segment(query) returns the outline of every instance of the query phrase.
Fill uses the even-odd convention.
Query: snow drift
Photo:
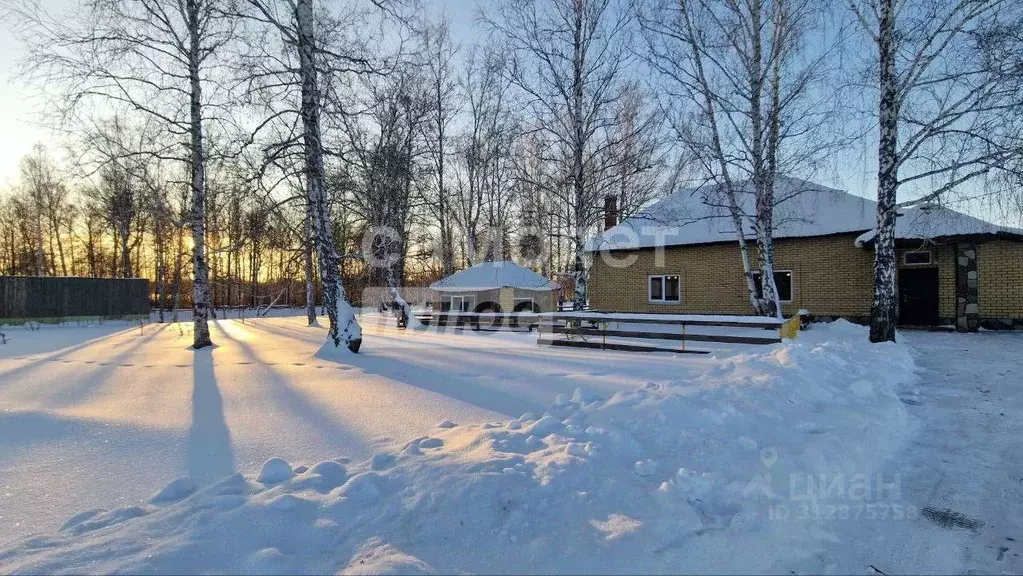
[[[853,506],[897,496],[893,479],[884,479],[889,495],[875,493],[873,480],[882,461],[901,445],[910,428],[898,391],[913,382],[913,361],[901,344],[869,345],[863,328],[838,321],[757,353],[721,357],[715,367],[695,379],[600,397],[579,388],[571,397],[559,397],[546,414],[526,414],[510,422],[474,424],[441,422],[434,432],[357,464],[342,458],[308,465],[273,459],[249,476],[237,474],[197,490],[189,479],[176,479],[145,504],[109,511],[95,510],[74,515],[58,533],[14,541],[0,547],[0,572],[260,573],[607,572],[782,571],[816,552],[827,535],[828,516],[808,506]]]

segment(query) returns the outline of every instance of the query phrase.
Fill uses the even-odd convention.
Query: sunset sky
[[[19,161],[37,141],[45,143],[53,154],[58,154],[59,145],[54,143],[51,132],[42,124],[41,112],[42,102],[35,87],[29,86],[18,76],[20,60],[25,56],[23,47],[16,37],[11,22],[0,18],[0,190],[17,182]],[[425,0],[439,14],[442,10],[451,17],[453,31],[460,41],[471,41],[474,36],[474,17],[478,0]],[[72,12],[79,4],[79,0],[39,0],[44,7],[54,15]],[[1,4],[12,0],[0,0]]]

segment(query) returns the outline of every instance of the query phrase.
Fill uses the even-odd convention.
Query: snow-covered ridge
[[[857,493],[844,489],[863,478],[873,483],[880,462],[900,446],[910,427],[899,394],[912,387],[915,365],[903,344],[868,345],[863,328],[841,322],[816,327],[794,340],[753,353],[722,357],[718,365],[694,379],[599,397],[582,389],[557,399],[546,414],[528,414],[507,422],[477,424],[441,422],[434,432],[357,464],[340,458],[311,465],[272,460],[248,476],[237,474],[198,491],[189,479],[176,479],[146,503],[116,510],[83,512],[70,519],[58,534],[34,537],[0,545],[0,572],[325,573],[496,572],[600,572],[781,571],[804,555],[812,555],[826,535],[826,517],[801,512],[806,505],[898,505],[897,494]],[[800,488],[804,478],[828,479],[828,493]]]

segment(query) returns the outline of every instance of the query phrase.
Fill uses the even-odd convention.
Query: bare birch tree
[[[625,3],[614,0],[502,0],[483,20],[505,41],[511,60],[509,74],[514,83],[527,97],[533,130],[545,132],[565,163],[564,178],[568,185],[569,233],[572,246],[573,307],[580,310],[585,306],[588,269],[584,248],[586,237],[602,214],[602,193],[594,180],[604,175],[599,163],[607,143],[606,130],[615,122],[613,105],[621,94],[630,56],[628,41],[629,10]]]
[[[454,62],[459,50],[450,35],[449,24],[445,19],[435,23],[427,22],[422,25],[421,46],[425,77],[429,90],[429,121],[424,124],[425,141],[432,160],[436,188],[427,203],[429,210],[436,219],[439,235],[439,247],[442,275],[447,276],[454,272],[454,245],[450,183],[447,172],[451,169],[448,160],[452,152],[450,145],[453,122],[459,110],[456,100],[458,93],[458,84],[455,78]]]
[[[26,63],[39,80],[59,87],[60,95],[54,102],[64,125],[91,113],[90,105],[98,101],[109,107],[125,109],[161,124],[176,142],[176,149],[158,145],[148,153],[174,158],[188,170],[192,191],[191,219],[193,275],[193,348],[198,349],[211,345],[208,323],[209,291],[205,249],[204,213],[206,178],[205,107],[210,100],[203,90],[209,87],[215,55],[232,37],[231,22],[222,17],[220,0],[88,0],[77,15],[57,21],[28,0],[16,11],[30,48]]]
[[[300,147],[302,162],[301,175],[312,216],[312,225],[325,307],[329,320],[328,342],[336,348],[343,345],[353,352],[358,352],[362,342],[362,333],[353,309],[347,300],[341,274],[341,257],[334,239],[331,199],[327,186],[325,158],[327,151],[322,125],[326,103],[338,101],[332,95],[339,76],[368,74],[374,71],[366,39],[359,28],[365,24],[361,11],[351,7],[341,12],[314,11],[313,0],[244,0],[240,16],[266,26],[278,34],[284,47],[284,56],[267,51],[258,52],[258,60],[268,60],[268,64],[257,63],[256,70],[250,77],[254,90],[271,94],[264,101],[271,113],[261,126],[280,121],[291,128],[271,155],[279,155],[296,145]],[[388,2],[373,0],[372,4],[380,8]]]
[[[827,113],[825,90],[818,84],[828,50],[822,34],[815,54],[806,57],[804,33],[819,20],[817,3],[806,0],[652,0],[641,7],[639,19],[646,43],[645,59],[658,74],[663,106],[678,140],[692,155],[713,184],[703,201],[727,212],[737,238],[750,304],[760,315],[780,315],[780,303],[774,279],[773,252],[774,208],[800,190],[776,194],[776,179],[784,173],[810,169],[830,148],[819,130]],[[747,233],[747,221],[752,221],[757,247],[758,288]],[[752,196],[753,213],[749,215],[746,200]]]
[[[464,256],[470,266],[480,263],[493,254],[492,245],[501,241],[501,237],[493,237],[493,224],[498,219],[494,213],[495,204],[500,205],[512,188],[511,175],[506,173],[505,168],[510,150],[510,142],[514,135],[510,120],[511,92],[505,69],[507,61],[493,45],[473,46],[467,54],[458,82],[464,95],[464,127],[457,136],[456,173],[453,207],[453,216],[464,236]]]
[[[894,341],[897,317],[895,228],[899,207],[914,203],[935,202],[969,183],[983,185],[985,175],[1017,166],[1022,149],[1020,115],[1023,99],[1019,83],[1019,43],[1014,33],[1022,23],[1019,3],[1002,0],[914,0],[849,1],[850,10],[877,50],[870,67],[876,72],[876,94],[878,130],[877,223],[873,241],[875,253],[874,292],[871,312],[870,341],[875,342]]]
[[[431,122],[432,90],[431,82],[409,62],[399,66],[386,76],[369,78],[364,83],[365,115],[343,117],[349,150],[346,159],[352,182],[352,209],[360,218],[364,226],[362,249],[369,287],[385,291],[403,325],[416,324],[411,309],[399,292],[405,281],[406,263],[415,208],[420,196],[416,189],[424,158],[430,155],[429,146],[424,144],[424,127]]]
[[[55,256],[53,249],[47,252],[45,239],[52,239],[56,233],[59,242],[59,228],[54,226],[57,216],[58,205],[62,203],[67,194],[66,187],[59,181],[53,162],[42,145],[36,144],[31,152],[21,160],[20,167],[21,184],[20,189],[22,197],[21,204],[25,220],[24,224],[30,232],[35,275],[40,276],[50,275]],[[61,259],[63,259],[63,251],[61,247]]]

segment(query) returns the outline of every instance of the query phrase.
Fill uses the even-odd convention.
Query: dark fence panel
[[[148,316],[150,309],[148,279],[118,279],[63,277],[20,277],[0,276],[0,320],[54,320],[81,318],[110,318]]]

